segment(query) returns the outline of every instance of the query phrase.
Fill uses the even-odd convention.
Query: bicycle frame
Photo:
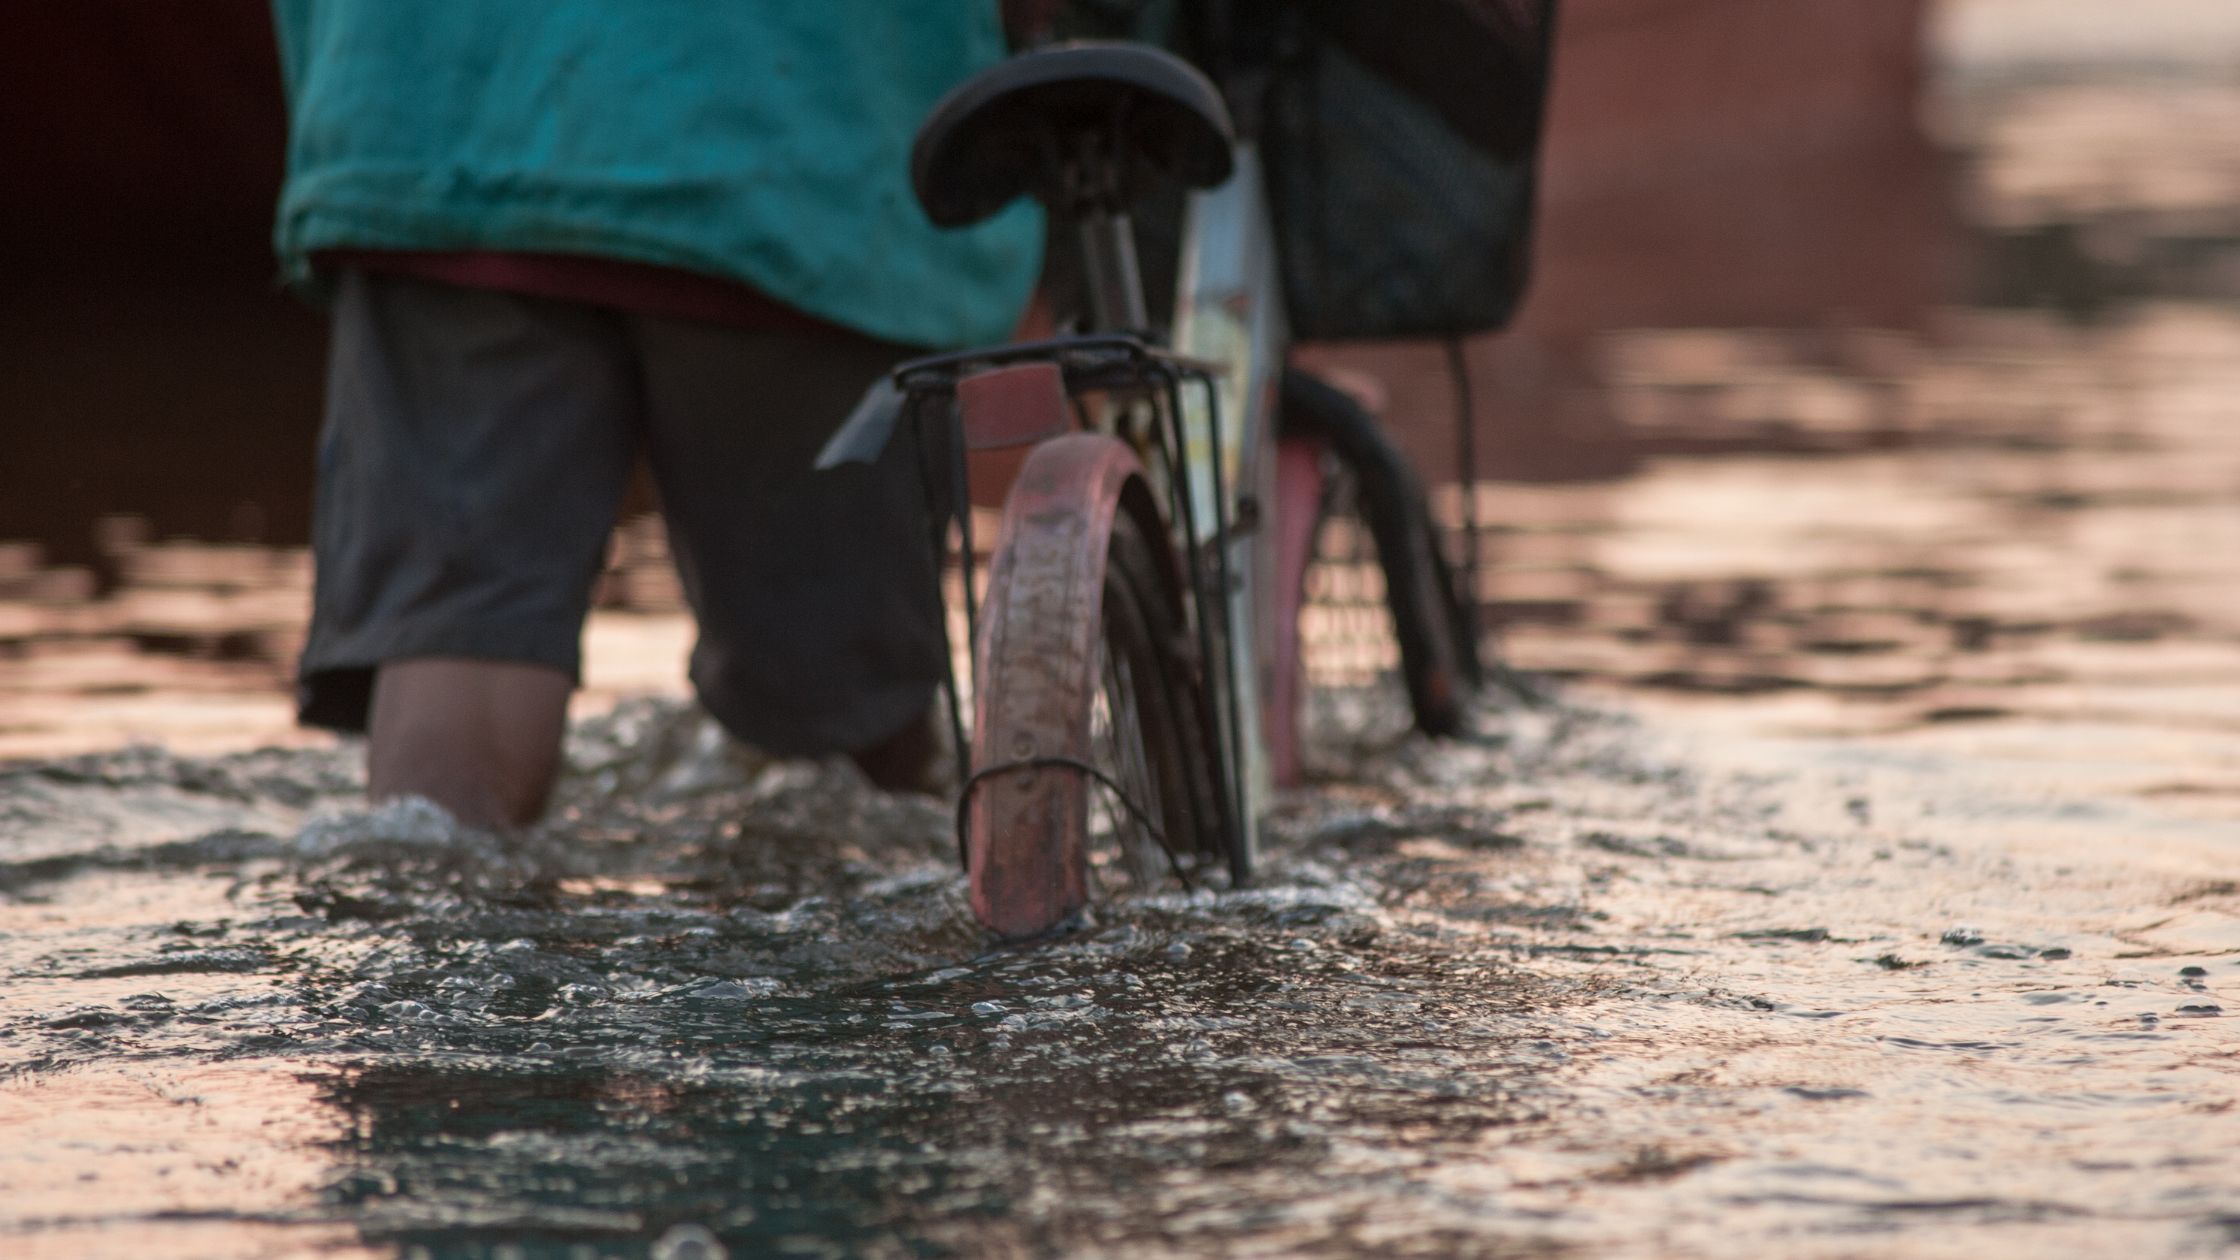
[[[1240,629],[1228,642],[1230,689],[1221,706],[1237,774],[1241,823],[1252,846],[1273,786],[1262,723],[1267,666],[1277,658],[1270,636],[1282,609],[1271,576],[1278,571],[1274,549],[1276,389],[1288,340],[1259,158],[1251,141],[1239,142],[1232,179],[1218,188],[1193,194],[1186,212],[1173,337],[1177,351],[1222,367],[1215,384],[1218,416],[1195,398],[1185,401],[1183,470],[1197,518],[1235,522],[1219,541],[1227,571],[1228,625]]]
[[[1236,140],[1223,184],[1192,194],[1186,206],[1169,336],[1152,329],[1126,204],[1091,195],[1069,208],[1087,290],[1078,333],[915,360],[896,369],[887,394],[870,396],[829,444],[820,465],[874,452],[899,419],[918,441],[935,563],[963,568],[965,616],[979,670],[985,644],[1021,642],[1007,627],[1042,624],[1061,637],[1074,633],[1061,608],[1098,608],[1096,588],[1066,591],[1051,605],[1042,585],[1015,587],[990,619],[978,607],[968,453],[1026,446],[1025,476],[1006,496],[1004,557],[1014,556],[1010,539],[1032,535],[1038,584],[1102,571],[1104,539],[1116,511],[1135,517],[1137,529],[1166,543],[1168,570],[1183,618],[1174,632],[1197,640],[1186,654],[1207,699],[1203,719],[1215,820],[1235,879],[1247,878],[1272,786],[1263,715],[1274,620],[1291,611],[1268,581],[1277,571],[1275,522],[1276,406],[1287,338],[1274,247],[1257,154],[1248,138]],[[1027,785],[1038,767],[1062,765],[1089,779],[1103,774],[1073,754],[1048,751],[1052,728],[1037,726],[1043,673],[1031,689],[1012,690],[995,725],[967,735],[957,677],[949,678],[951,723],[960,755],[959,841],[968,869],[976,865],[968,829],[976,787],[994,775]],[[1067,161],[1069,188],[1118,186],[1095,135],[1085,135]],[[974,676],[974,710],[988,720],[988,680]],[[1005,876],[1012,868],[1006,847],[991,879]],[[1141,483],[1132,500],[1124,493],[1115,477]],[[1049,915],[1038,908],[1025,916],[1040,931]],[[1094,443],[1066,439],[1078,429],[1098,436]],[[1053,644],[1059,660],[1071,660],[1072,646]],[[1055,558],[1087,547],[1078,563]],[[1019,893],[1040,906],[1042,892]]]
[[[930,114],[913,148],[912,184],[933,222],[957,228],[984,220],[1023,194],[1041,199],[1077,238],[1086,307],[1066,335],[914,360],[867,396],[819,455],[818,466],[876,458],[897,423],[907,423],[921,464],[932,562],[961,567],[976,729],[967,735],[953,651],[944,653],[959,764],[957,830],[976,915],[1001,934],[1019,940],[1055,929],[1090,904],[1089,872],[1156,842],[1184,887],[1209,860],[1225,860],[1233,885],[1251,881],[1260,823],[1275,785],[1298,780],[1299,609],[1333,475],[1352,478],[1376,541],[1417,727],[1435,736],[1460,730],[1462,689],[1478,675],[1420,485],[1359,400],[1285,366],[1289,332],[1261,163],[1250,124],[1260,116],[1258,48],[1214,48],[1227,90],[1155,46],[1083,43],[1030,51],[957,86]],[[1185,205],[1171,324],[1154,329],[1129,216],[1159,175],[1196,190]],[[1007,492],[983,611],[978,605],[971,452],[1025,448]],[[1104,829],[1085,823],[1096,784]]]
[[[1276,260],[1257,153],[1249,141],[1239,141],[1234,174],[1222,186],[1192,195],[1186,207],[1169,356],[1144,341],[1140,378],[1099,376],[1078,365],[1066,377],[1073,395],[1103,387],[1126,396],[1132,386],[1152,386],[1175,431],[1166,459],[1148,462],[1146,475],[1175,508],[1168,523],[1198,593],[1196,615],[1221,730],[1232,820],[1249,852],[1258,850],[1258,826],[1274,788],[1263,724],[1274,626],[1287,611],[1268,575],[1275,574],[1275,403],[1287,340]],[[1084,336],[922,361],[896,374],[906,387],[929,367],[1064,358],[1068,350],[1110,349],[1141,338],[1143,289],[1125,216],[1112,215],[1082,223],[1079,232],[1095,331]],[[1106,407],[1092,430],[1113,433],[1121,409]],[[967,572],[968,626],[978,635]],[[1169,469],[1179,469],[1181,486],[1166,484]],[[960,748],[965,746],[961,715],[956,724]]]

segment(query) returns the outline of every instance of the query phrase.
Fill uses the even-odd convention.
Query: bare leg
[[[377,673],[369,723],[369,797],[377,801],[408,795],[426,796],[468,825],[494,830],[527,825],[542,816],[559,766],[571,680],[566,673],[544,666],[488,660],[430,658],[387,662]]]

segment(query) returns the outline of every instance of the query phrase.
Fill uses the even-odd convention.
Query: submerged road
[[[1837,744],[1757,743],[1587,711],[1488,715],[1485,741],[1444,745],[1369,736],[1392,723],[1373,703],[1325,715],[1320,763],[1349,773],[1285,802],[1265,886],[1113,906],[1085,933],[1033,949],[994,949],[969,918],[938,805],[871,794],[844,768],[750,760],[689,711],[643,703],[578,728],[564,816],[548,831],[501,845],[407,808],[357,809],[347,754],[289,750],[194,761],[143,751],[18,765],[0,774],[0,1248],[10,1256],[1346,1255],[1507,1256],[2194,1255],[2240,1245],[2240,904],[2225,826],[2007,779],[2004,793],[1961,763]]]

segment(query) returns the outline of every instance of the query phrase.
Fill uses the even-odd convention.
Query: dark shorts
[[[862,748],[895,733],[925,712],[941,674],[939,611],[909,443],[894,443],[880,465],[812,471],[813,456],[869,383],[909,352],[864,338],[748,331],[386,275],[346,272],[337,294],[314,526],[314,613],[300,670],[299,717],[307,725],[363,730],[377,666],[405,658],[477,658],[544,665],[580,678],[580,635],[617,509],[637,457],[648,459],[668,526],[670,549],[700,628],[689,673],[702,702],[733,734],[779,754],[811,754]]]

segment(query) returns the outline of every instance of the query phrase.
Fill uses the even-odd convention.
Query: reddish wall
[[[1959,294],[1963,239],[1951,206],[1944,164],[1916,119],[1927,65],[1923,40],[1929,0],[1564,0],[1545,149],[1533,289],[1514,329],[1469,344],[1480,407],[1480,472],[1527,477],[1591,476],[1622,470],[1632,453],[1598,394],[1594,338],[1609,329],[1667,326],[1911,326]],[[1375,372],[1391,389],[1390,422],[1427,471],[1452,470],[1452,398],[1442,349],[1384,346],[1321,355]]]
[[[90,552],[90,521],[115,509],[155,514],[159,528],[216,537],[260,528],[275,541],[303,535],[323,338],[317,319],[274,291],[266,238],[281,156],[282,112],[265,0],[73,0],[28,6],[1,41],[0,187],[0,538],[45,537],[66,555]],[[1568,0],[1558,51],[1534,292],[1515,331],[1472,343],[1485,470],[1520,475],[1584,475],[1621,465],[1627,454],[1595,391],[1592,339],[1600,330],[1648,325],[1909,323],[1952,290],[1956,240],[1938,158],[1915,124],[1926,0]],[[1375,368],[1392,385],[1394,425],[1434,477],[1451,469],[1448,386],[1437,348],[1384,347],[1341,356]]]
[[[1950,294],[1954,238],[1940,162],[1918,125],[1926,0],[1569,0],[1561,33],[1546,157],[1539,281],[1524,326],[1551,332],[1669,324],[1808,324],[1832,318],[1904,324]]]
[[[0,538],[39,538],[61,559],[96,560],[91,523],[106,512],[152,514],[159,530],[216,538],[300,539],[308,527],[308,485],[325,338],[318,318],[275,291],[268,232],[282,158],[283,110],[265,0],[64,0],[11,6],[0,54],[0,412]]]
[[[6,109],[0,111],[0,171],[7,172],[0,213],[0,264],[12,281],[71,278],[120,283],[153,282],[168,274],[245,271],[260,285],[273,274],[266,243],[282,157],[283,109],[266,0],[199,0],[187,5],[128,0],[69,0],[14,7],[0,51],[0,83],[6,84]]]

